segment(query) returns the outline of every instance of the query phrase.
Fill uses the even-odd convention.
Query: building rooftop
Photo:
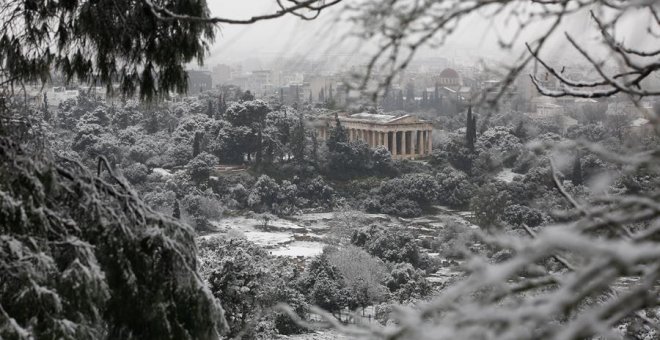
[[[428,122],[417,117],[406,114],[402,115],[382,114],[375,114],[364,112],[360,113],[350,114],[339,114],[339,119],[344,122],[366,123],[377,124],[387,124],[394,123],[398,124],[421,123],[428,123]],[[334,120],[334,114],[328,114],[323,119],[327,121]]]
[[[381,122],[388,122],[396,119],[398,116],[391,115],[385,114],[373,114],[364,112],[362,113],[358,113],[346,116],[346,118],[362,120],[376,121]]]
[[[440,74],[440,77],[443,78],[459,78],[459,74],[453,69],[449,68],[445,68]]]

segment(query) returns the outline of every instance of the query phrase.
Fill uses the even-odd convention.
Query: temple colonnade
[[[393,158],[417,158],[430,155],[432,151],[432,129],[430,124],[401,124],[404,126],[399,126],[383,127],[378,125],[365,127],[361,126],[349,126],[353,124],[344,125],[350,141],[362,140],[372,148],[383,146],[391,153]],[[317,130],[320,138],[325,141],[328,137],[330,127],[324,126]]]

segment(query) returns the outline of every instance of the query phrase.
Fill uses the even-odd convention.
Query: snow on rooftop
[[[353,114],[348,116],[348,118],[357,119],[365,119],[375,121],[379,121],[386,122],[394,119],[398,117],[393,115],[379,114],[374,114],[363,112],[365,113],[359,113]]]

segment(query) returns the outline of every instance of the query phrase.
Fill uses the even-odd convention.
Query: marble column
[[[398,155],[397,151],[397,133],[398,132],[394,131],[392,133],[392,155],[394,156]]]
[[[416,154],[419,155],[423,155],[422,146],[422,136],[421,131],[417,130],[416,133]]]
[[[432,130],[428,130],[428,148],[427,153],[430,155],[432,152]]]
[[[407,155],[407,142],[406,137],[407,133],[406,131],[402,131],[401,145],[402,155]]]
[[[413,131],[407,131],[406,134],[407,138],[408,152],[409,155],[414,155],[413,133]]]

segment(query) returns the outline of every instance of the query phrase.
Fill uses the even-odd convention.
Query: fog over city
[[[435,340],[476,339],[660,339],[660,4],[653,0],[57,0],[15,0],[0,4],[0,339],[130,339]]]

